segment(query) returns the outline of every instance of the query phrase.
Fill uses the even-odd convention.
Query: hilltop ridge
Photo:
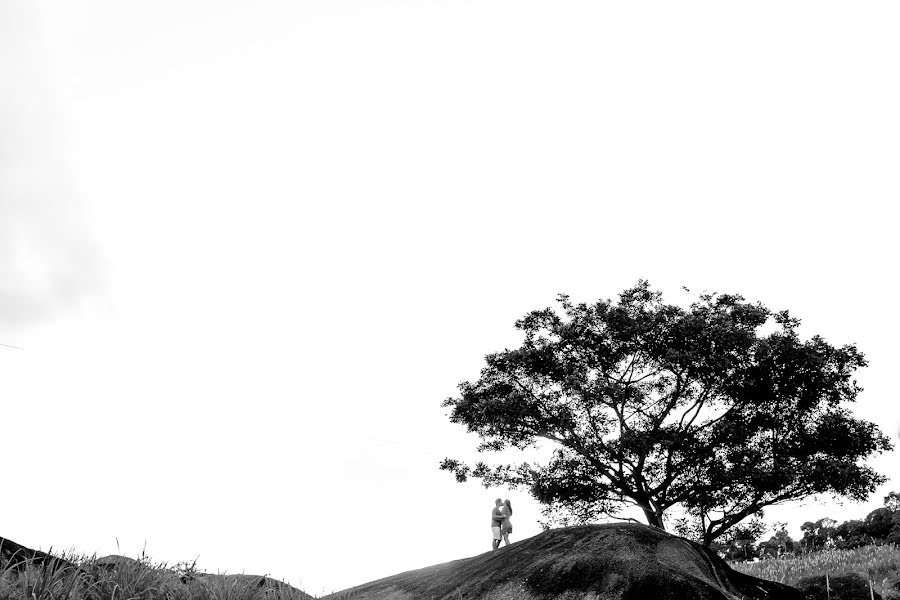
[[[802,600],[802,594],[795,588],[738,573],[706,547],[647,526],[634,524],[604,524],[579,526],[550,530],[496,551],[391,576],[326,596],[323,600],[338,600],[342,598],[363,598],[367,600],[552,600],[738,600]]]

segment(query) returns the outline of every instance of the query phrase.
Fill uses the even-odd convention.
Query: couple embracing
[[[510,520],[512,513],[511,503],[508,499],[504,501],[499,498],[495,500],[495,506],[492,511],[492,517],[491,526],[493,537],[493,541],[492,546],[495,551],[499,549],[501,540],[504,541],[507,547],[510,543],[508,537],[512,530],[512,526]]]

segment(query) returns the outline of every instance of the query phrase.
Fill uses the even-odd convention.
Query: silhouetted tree
[[[893,527],[893,520],[894,512],[890,509],[885,507],[874,510],[867,515],[864,522],[865,528],[865,534],[874,540],[879,541],[885,541],[890,534]]]
[[[852,373],[867,363],[853,344],[836,348],[817,336],[805,341],[798,336],[799,321],[784,311],[776,313],[736,295],[703,294],[687,309],[662,302],[661,294],[642,281],[621,294],[618,303],[573,304],[565,294],[559,297],[561,313],[551,308],[533,311],[515,324],[525,335],[521,347],[488,355],[479,380],[459,384],[460,396],[445,400],[452,422],[462,424],[481,438],[480,451],[522,449],[548,441],[554,454],[545,462],[470,466],[449,457],[440,464],[462,482],[472,475],[485,484],[527,488],[543,506],[547,522],[588,522],[602,515],[616,515],[627,505],[639,506],[648,524],[664,529],[666,512],[677,506],[692,517],[707,544],[765,507],[823,492],[862,500],[885,480],[862,461],[892,446],[875,424],[853,417],[846,407],[859,393]]]
[[[820,549],[830,542],[836,536],[836,528],[837,522],[833,519],[826,517],[813,522],[807,521],[801,525],[801,530],[804,534],[801,540],[801,544],[808,550]]]
[[[796,547],[796,543],[787,532],[786,523],[777,523],[774,535],[767,540],[759,544],[759,548],[760,554],[765,554],[773,556],[778,556],[787,553],[791,553],[795,551]]]
[[[718,539],[712,542],[709,546],[729,560],[750,560],[760,555],[760,550],[757,546],[757,542],[767,527],[760,518],[755,518],[748,522],[742,523],[735,526]]]
[[[821,547],[832,539],[839,548],[851,548],[872,543],[900,543],[900,494],[891,491],[884,499],[884,507],[873,510],[863,519],[849,520],[838,525],[833,519],[824,518],[814,522],[806,522],[800,527],[804,534],[801,543],[804,547],[811,550]]]
[[[837,541],[837,545],[842,548],[852,548],[862,546],[869,543],[869,538],[866,531],[865,522],[862,520],[851,520],[843,522],[835,528],[835,537]]]
[[[889,509],[893,512],[900,512],[900,493],[892,491],[888,495],[884,497],[884,506]]]
[[[892,520],[892,527],[890,532],[886,540],[888,543],[895,544],[900,544],[900,511],[898,511],[893,513]]]

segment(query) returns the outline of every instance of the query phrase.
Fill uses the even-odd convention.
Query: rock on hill
[[[798,590],[784,585],[759,579],[734,571],[719,557],[703,546],[649,527],[635,524],[608,524],[581,526],[551,530],[501,549],[474,557],[403,573],[336,593],[322,599],[358,598],[370,600],[564,600],[803,600]]]

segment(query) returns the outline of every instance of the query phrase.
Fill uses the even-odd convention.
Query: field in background
[[[734,569],[753,576],[795,586],[802,577],[827,574],[833,576],[849,572],[857,572],[872,581],[874,590],[885,599],[900,599],[900,590],[894,587],[900,580],[900,548],[894,545],[863,546],[855,549],[827,549],[797,556],[788,555],[777,558],[764,559],[757,562],[740,562],[730,563]]]

